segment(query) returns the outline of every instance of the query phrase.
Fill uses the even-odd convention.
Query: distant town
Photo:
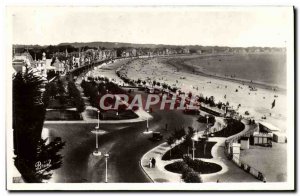
[[[23,67],[24,63],[29,65],[37,70],[41,75],[46,76],[48,72],[53,72],[63,74],[71,70],[94,62],[112,59],[138,57],[152,57],[176,55],[210,54],[236,54],[259,53],[286,52],[286,48],[270,47],[249,47],[245,48],[241,47],[229,47],[207,46],[181,46],[136,44],[139,47],[134,48],[135,44],[100,42],[92,42],[90,43],[70,43],[46,46],[32,45],[13,45],[13,67],[18,71]]]

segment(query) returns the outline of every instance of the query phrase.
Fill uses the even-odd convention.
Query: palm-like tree
[[[49,174],[45,175],[39,175],[35,167],[36,162],[39,160],[39,154],[51,154],[43,152],[45,150],[50,148],[46,147],[43,151],[38,150],[42,140],[41,137],[45,116],[46,110],[43,100],[44,86],[45,86],[44,81],[40,76],[35,75],[32,69],[26,68],[25,72],[19,72],[13,76],[13,135],[14,143],[15,165],[26,182],[42,182],[43,177],[49,177]],[[53,154],[56,154],[62,147],[65,143],[60,143],[58,148],[51,150]],[[58,158],[54,161],[59,163]]]
[[[27,171],[31,170],[28,165],[25,166],[21,163],[32,162],[35,158],[35,154],[31,152],[36,151],[36,147],[38,143],[41,138],[41,134],[44,120],[45,116],[45,109],[42,100],[43,88],[44,84],[42,78],[34,74],[32,70],[26,68],[26,72],[19,72],[13,76],[13,118],[14,140],[14,152],[16,156],[15,162],[16,166],[19,170],[22,175],[27,176]]]

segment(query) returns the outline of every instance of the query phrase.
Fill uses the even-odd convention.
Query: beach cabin
[[[286,134],[281,132],[277,132],[273,133],[273,141],[277,143],[286,143],[287,141]]]
[[[232,143],[231,150],[232,148],[232,155],[233,155],[232,159],[235,163],[239,163],[240,156],[240,152],[241,144],[237,143]]]
[[[249,149],[250,146],[249,141],[249,137],[243,137],[240,139],[241,149],[244,150]]]
[[[253,139],[254,145],[260,145],[265,146],[272,147],[273,134],[272,133],[262,132],[254,132],[253,135]]]
[[[270,132],[268,133],[275,132],[280,132],[280,129],[269,123],[265,122],[258,122],[259,126],[259,132]]]
[[[274,142],[281,143],[285,143],[287,139],[286,136],[286,134],[282,132],[281,131],[280,129],[269,123],[265,122],[260,122],[258,123],[259,125],[259,132],[265,132],[272,133],[272,138]]]

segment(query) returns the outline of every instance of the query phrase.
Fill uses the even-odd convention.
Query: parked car
[[[163,139],[163,135],[159,132],[153,132],[151,140],[154,141],[159,141]]]

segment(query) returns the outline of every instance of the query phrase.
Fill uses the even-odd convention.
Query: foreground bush
[[[184,179],[183,177],[184,182],[189,183],[201,183],[203,182],[199,175],[197,175],[199,174],[193,171],[191,171],[187,173],[185,177]]]
[[[187,167],[183,169],[182,172],[182,176],[181,177],[183,180],[186,179],[189,173],[194,172],[194,170],[192,168],[188,167]]]

